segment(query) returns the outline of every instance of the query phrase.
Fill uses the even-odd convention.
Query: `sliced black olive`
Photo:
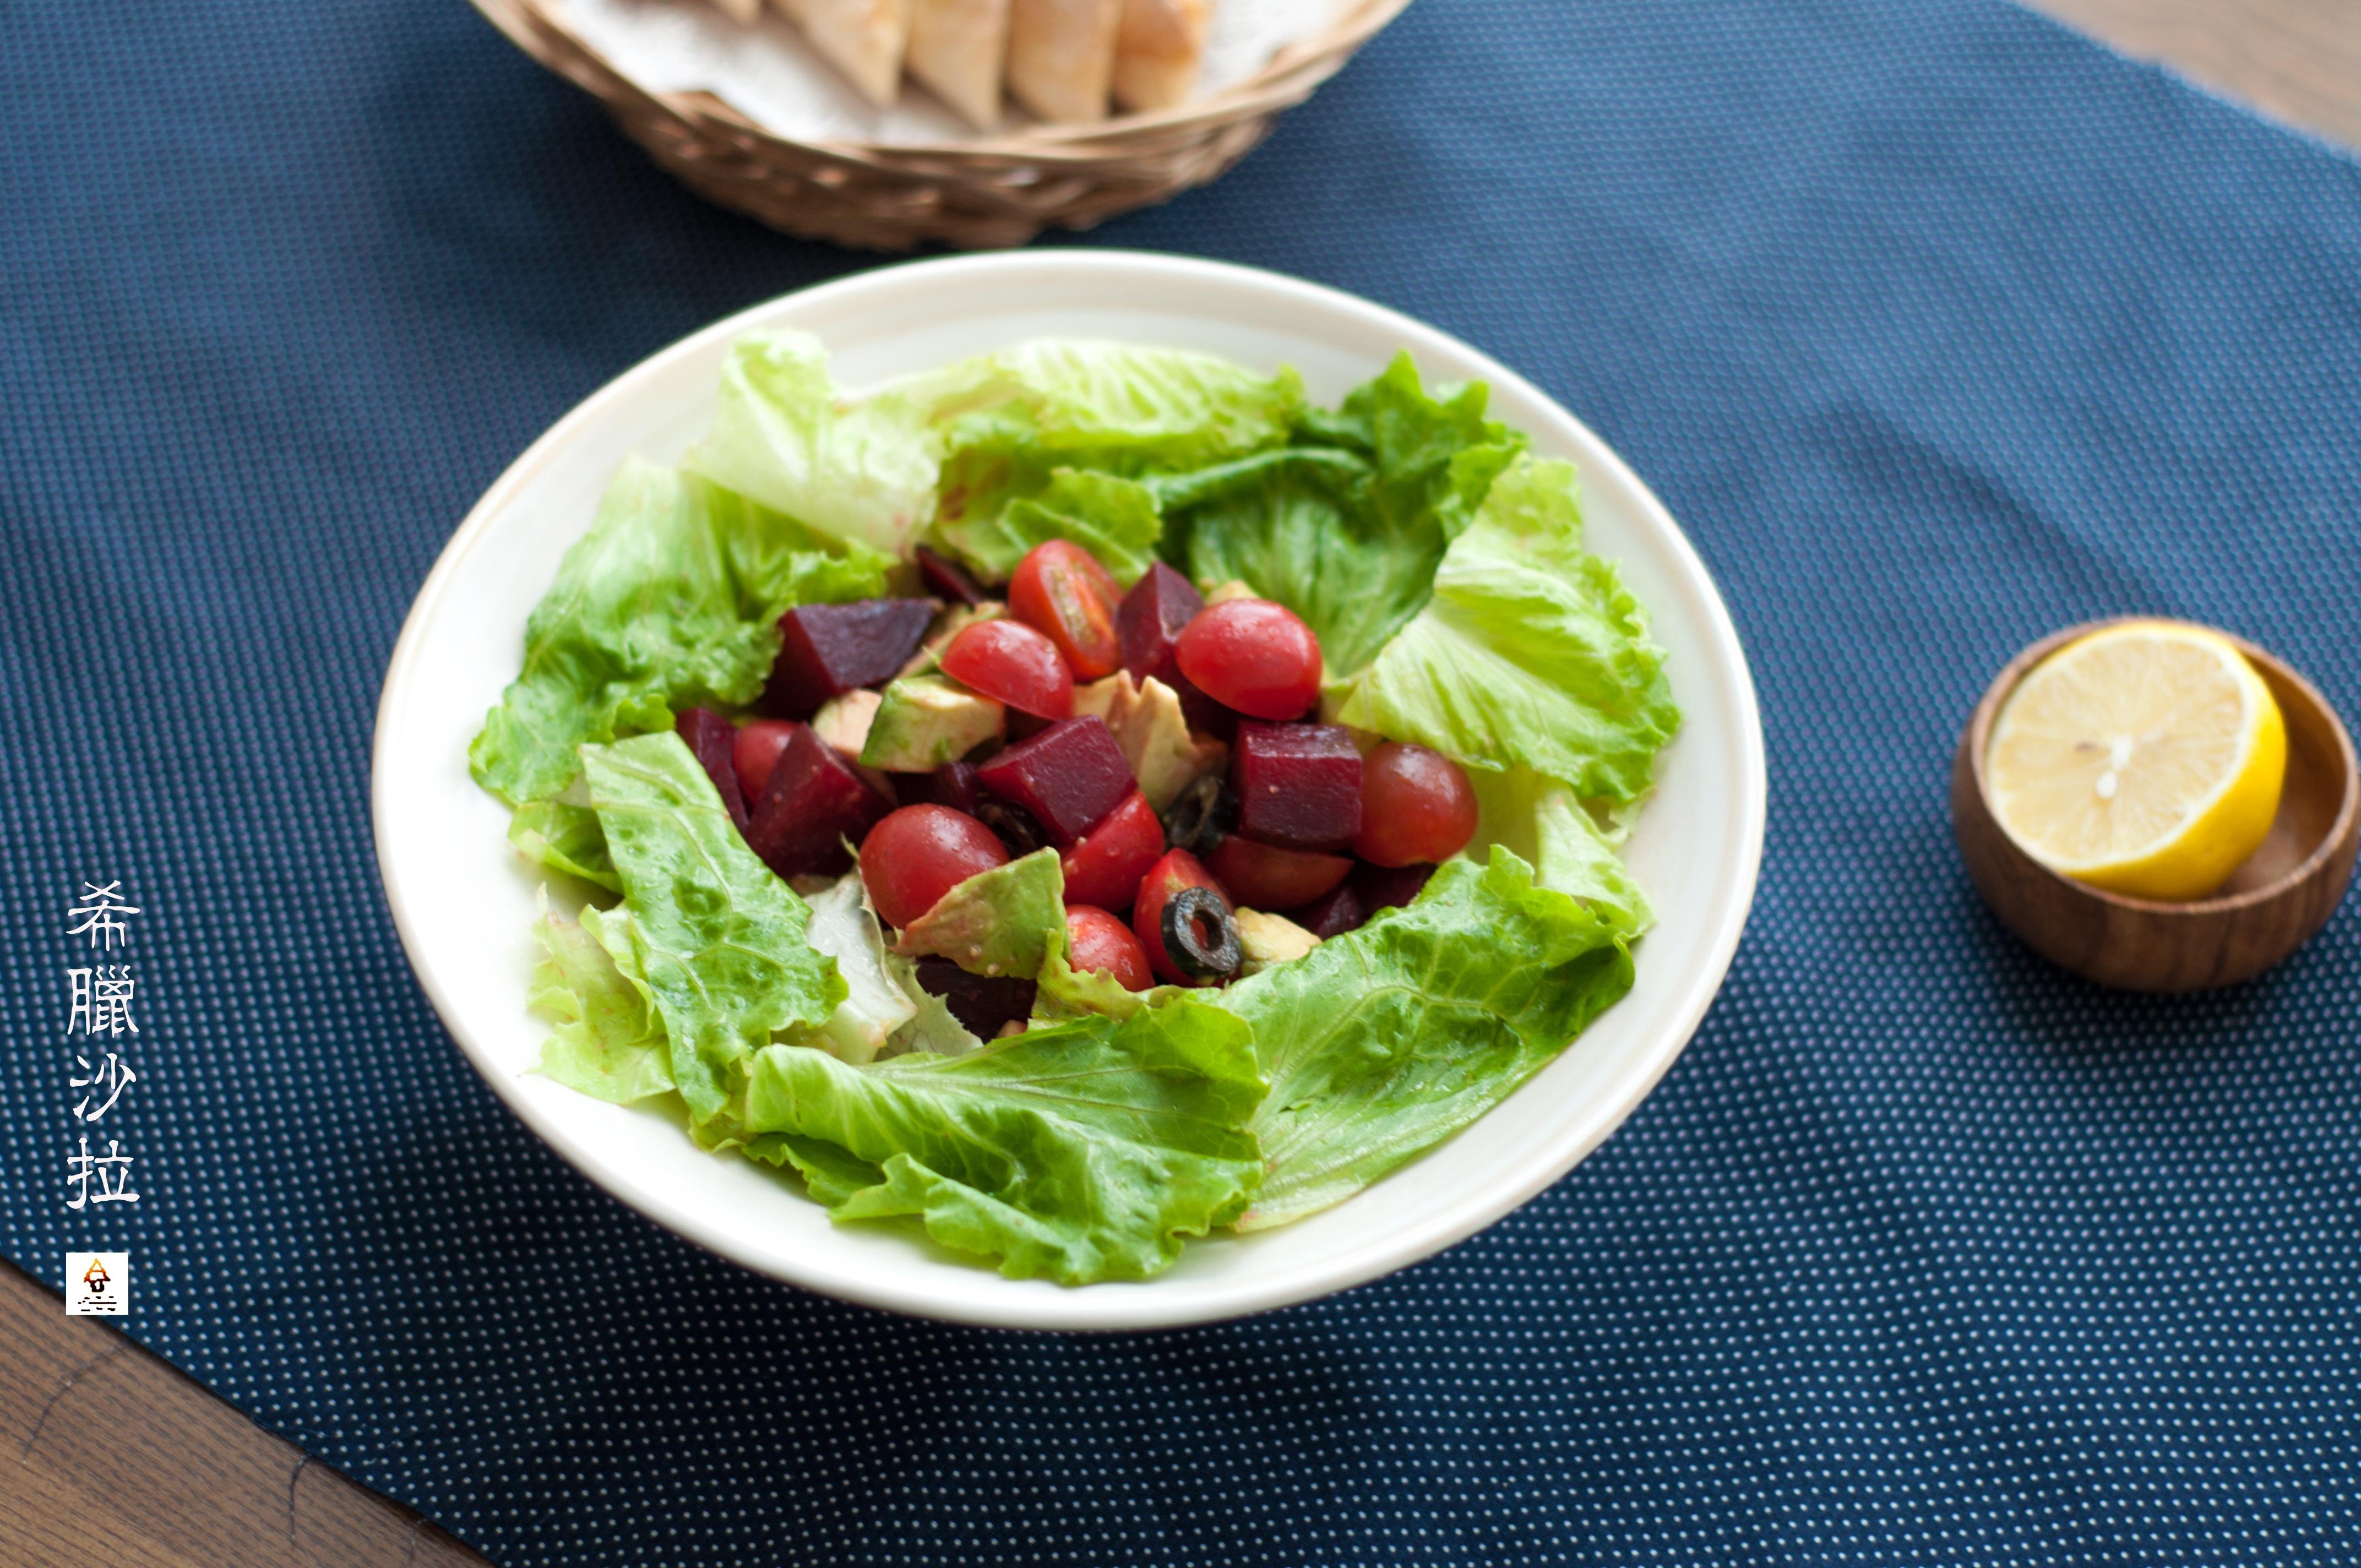
[[[976,809],[975,816],[1000,839],[1012,859],[1021,858],[1044,847],[1047,838],[1038,819],[1022,806],[1000,800],[984,800]]]
[[[1233,913],[1221,894],[1203,887],[1187,887],[1173,894],[1163,907],[1160,931],[1168,956],[1182,973],[1194,980],[1223,978],[1235,973],[1242,962],[1242,950]]]
[[[1237,825],[1237,803],[1225,780],[1217,774],[1207,774],[1194,781],[1173,805],[1164,818],[1167,845],[1201,857],[1211,853]]]

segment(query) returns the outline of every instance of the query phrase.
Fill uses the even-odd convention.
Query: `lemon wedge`
[[[2209,629],[2180,622],[2135,620],[2095,630],[2048,657],[2021,681],[1997,715],[1986,760],[1990,804],[2000,825],[2025,851],[2054,871],[2103,889],[2151,900],[2188,900],[2213,893],[2262,842],[2276,814],[2286,771],[2284,718],[2266,684],[2231,641]]]

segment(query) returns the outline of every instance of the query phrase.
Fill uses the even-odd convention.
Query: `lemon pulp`
[[[2211,894],[2261,844],[2276,814],[2286,769],[2285,722],[2267,685],[2233,643],[2217,632],[2182,622],[2129,622],[2096,630],[2050,655],[2024,678],[2004,705],[1992,733],[1986,770],[1990,805],[2004,829],[2030,855],[2054,871],[2112,891],[2151,899],[2187,900]]]

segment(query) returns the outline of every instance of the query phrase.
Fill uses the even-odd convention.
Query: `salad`
[[[513,810],[510,840],[545,877],[533,1002],[553,1023],[539,1070],[582,1093],[663,1108],[701,1146],[789,1171],[838,1222],[897,1222],[1014,1276],[1076,1284],[1156,1275],[1195,1236],[1280,1225],[1338,1202],[1475,1122],[1628,991],[1649,905],[1616,852],[1679,718],[1642,609],[1582,539],[1575,472],[1488,416],[1482,384],[1427,389],[1406,354],[1331,411],[1309,402],[1298,379],[1185,351],[1094,342],[1038,341],[848,396],[808,334],[764,332],[732,345],[713,429],[677,467],[628,458],[528,624],[522,667],[469,749],[475,779]]]

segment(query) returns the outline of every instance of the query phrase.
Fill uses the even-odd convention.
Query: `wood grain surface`
[[[0,1568],[85,1568],[95,1563],[153,1568],[377,1568],[378,1564],[440,1568],[485,1561],[416,1515],[379,1498],[258,1426],[100,1320],[65,1318],[57,1290],[0,1263]],[[2037,5],[2136,58],[2160,61],[2206,87],[2333,141],[2361,148],[2361,0],[2038,0]]]
[[[130,1568],[452,1568],[485,1562],[438,1528],[368,1490],[263,1429],[98,1318],[68,1318],[58,1291],[0,1262],[0,1568],[88,1568],[101,1563]]]
[[[2327,140],[2350,148],[2361,147],[2361,0],[2033,0],[2032,8],[2047,12],[2136,58],[2163,63],[2193,82]]]

